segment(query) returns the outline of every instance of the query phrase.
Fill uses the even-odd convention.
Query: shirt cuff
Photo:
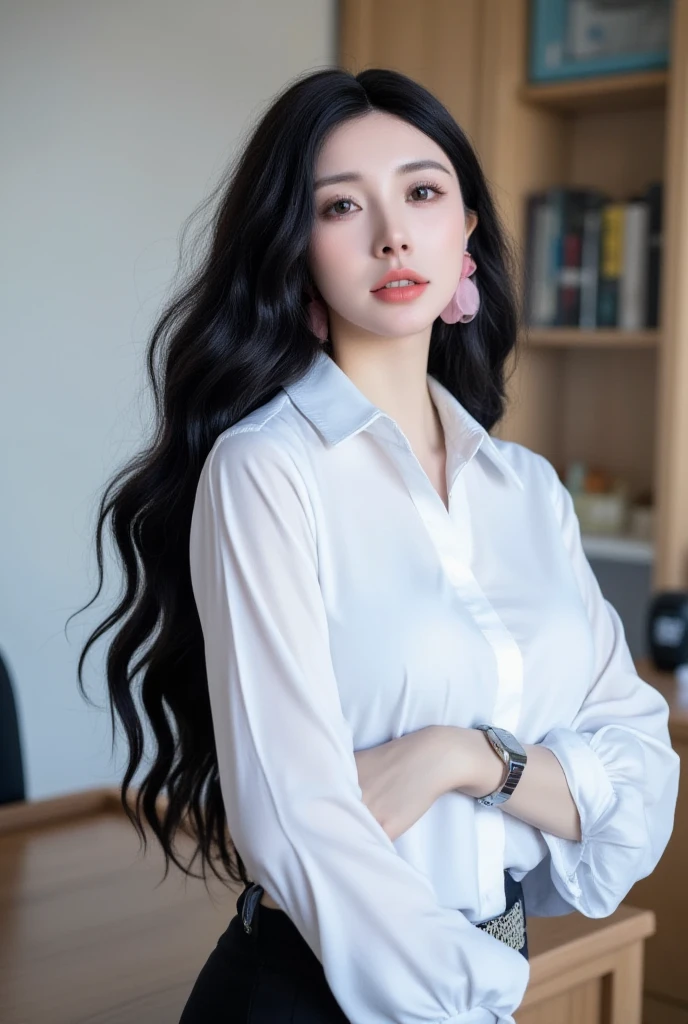
[[[540,744],[552,751],[562,766],[572,797],[579,813],[581,825],[581,841],[575,841],[543,833],[551,852],[553,867],[573,896],[578,897],[581,893],[576,874],[588,841],[595,831],[595,826],[615,800],[615,792],[602,761],[592,749],[586,737],[568,728],[554,728],[547,733]]]
[[[511,1014],[503,1015],[497,1015],[484,1008],[476,1007],[471,1010],[447,1017],[438,1022],[438,1024],[516,1024],[515,1018]]]

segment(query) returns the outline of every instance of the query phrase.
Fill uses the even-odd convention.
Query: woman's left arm
[[[558,837],[577,841],[581,839],[581,825],[579,812],[569,788],[563,768],[554,753],[545,746],[523,744],[528,760],[525,768],[513,794],[500,809],[543,831],[549,832]],[[482,730],[440,726],[446,752],[447,778],[446,790],[455,789],[475,798],[487,795],[502,786],[508,771],[495,753]]]
[[[680,760],[671,745],[668,727],[669,706],[657,689],[638,677],[618,612],[604,596],[585,554],[572,497],[549,462],[540,455],[548,480],[549,492],[589,618],[595,651],[592,684],[571,724],[550,729],[535,747],[525,747],[530,760],[512,797],[499,808],[540,827],[551,856],[522,880],[534,913],[562,913],[561,900],[591,918],[611,915],[637,881],[653,872],[672,833],[678,788]],[[479,750],[476,739],[469,740]]]

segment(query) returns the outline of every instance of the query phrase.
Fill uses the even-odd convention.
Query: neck
[[[412,447],[432,453],[440,453],[444,447],[444,438],[441,421],[431,397],[427,383],[428,344],[404,344],[412,339],[379,339],[358,344],[333,345],[333,358],[342,371],[349,377],[365,397],[393,419],[404,433]]]

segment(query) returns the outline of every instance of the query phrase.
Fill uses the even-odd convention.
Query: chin
[[[430,329],[436,317],[430,317],[426,314],[422,316],[417,315],[413,317],[408,316],[405,318],[401,316],[395,319],[390,318],[388,323],[384,325],[380,325],[379,332],[392,337],[397,337],[401,338],[414,335]]]

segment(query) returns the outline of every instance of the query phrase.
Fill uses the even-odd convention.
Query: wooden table
[[[200,968],[236,910],[239,887],[227,888],[212,880],[209,897],[202,881],[187,879],[174,867],[162,885],[163,859],[152,838],[146,856],[141,853],[137,836],[120,808],[117,790],[102,789],[44,801],[0,807],[0,1021],[4,1024],[175,1024]],[[624,905],[608,919],[591,921],[576,913],[559,919],[530,919],[531,982],[516,1020],[521,1024],[640,1024],[644,939],[654,932],[654,914]]]
[[[682,761],[678,797],[673,832],[665,852],[654,872],[634,886],[627,898],[629,903],[639,907],[647,907],[656,914],[657,934],[648,941],[646,951],[644,1024],[688,1024],[688,971],[686,967],[686,951],[688,947],[685,930],[688,919],[688,886],[686,876],[688,865],[688,689],[679,686],[673,673],[659,671],[646,659],[637,659],[635,663],[639,675],[658,689],[668,702],[670,711],[669,728],[672,744]]]

